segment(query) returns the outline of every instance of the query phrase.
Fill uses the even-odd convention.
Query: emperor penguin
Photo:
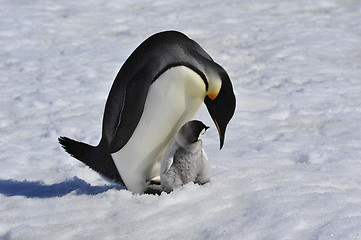
[[[218,64],[195,42],[182,33],[175,31],[166,31],[152,35],[139,45],[124,63],[120,69],[114,81],[107,99],[103,118],[102,135],[100,142],[96,147],[64,137],[59,137],[59,142],[68,153],[105,177],[125,186],[130,191],[141,194],[147,191],[149,181],[160,176],[160,171],[166,148],[183,125],[194,117],[204,102],[218,130],[220,141],[220,150],[223,146],[226,128],[235,111],[236,102],[231,81],[226,71]]]
[[[200,138],[209,127],[200,122],[202,121],[194,120],[188,122],[182,126],[178,133],[167,149],[161,169],[160,182],[161,180],[161,189],[166,192],[170,192],[174,189],[191,182],[197,183],[201,185],[210,181],[210,168],[207,156],[204,151],[202,141]]]

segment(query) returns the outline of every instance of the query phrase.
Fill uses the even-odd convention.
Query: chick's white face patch
[[[203,136],[207,129],[208,128],[204,128],[200,133],[198,139],[199,140],[200,140],[202,136]]]

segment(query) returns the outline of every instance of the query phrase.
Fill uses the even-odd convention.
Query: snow
[[[271,1],[238,1],[224,0],[172,2],[163,0],[110,2],[105,0],[77,1],[1,1],[0,24],[0,70],[1,74],[0,103],[0,239],[361,239],[361,80],[361,4],[357,1],[321,0]],[[125,59],[143,40],[154,33],[175,28],[197,41],[219,63],[227,70],[233,82],[237,99],[237,110],[229,125],[224,148],[220,152],[217,132],[205,108],[196,117],[212,127],[202,138],[211,166],[212,182],[203,186],[188,184],[170,194],[154,195],[135,195],[106,180],[64,152],[57,142],[57,136],[64,135],[95,145],[100,140],[102,116],[106,99],[115,76]]]

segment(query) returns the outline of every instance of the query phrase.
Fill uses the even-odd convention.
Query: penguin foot
[[[154,195],[161,195],[162,191],[163,193],[161,186],[159,185],[149,185],[146,191],[145,190],[145,194]]]

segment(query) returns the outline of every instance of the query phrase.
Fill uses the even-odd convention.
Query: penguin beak
[[[232,84],[226,72],[224,71],[221,77],[222,85],[218,95],[210,94],[207,95],[204,100],[206,106],[217,128],[219,134],[220,142],[220,149],[222,149],[224,143],[226,128],[230,120],[234,114],[236,103],[235,96],[233,90]]]

